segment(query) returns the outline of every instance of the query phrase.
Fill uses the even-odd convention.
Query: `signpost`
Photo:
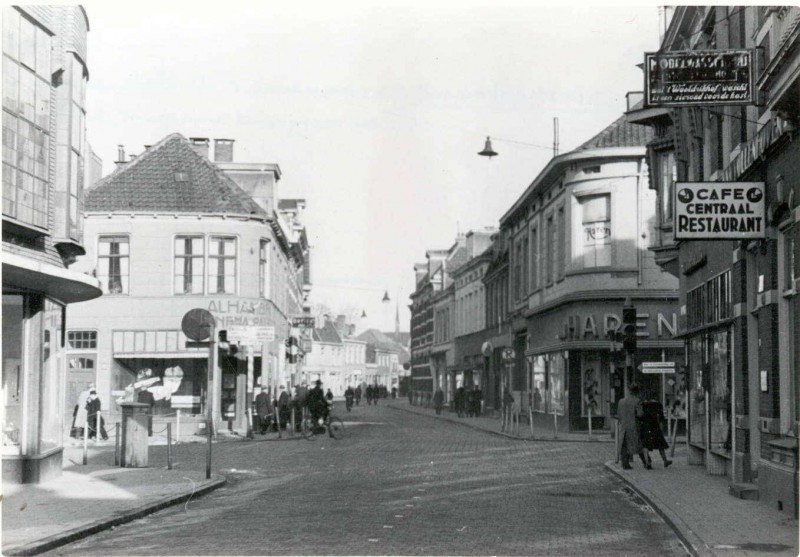
[[[766,237],[765,207],[765,184],[761,182],[677,182],[675,189],[675,240],[704,239],[758,239]]]
[[[645,53],[645,102],[648,107],[662,106],[681,107],[689,106],[744,105],[754,104],[754,75],[753,52],[749,50],[711,50],[707,51],[683,51],[652,53]]]
[[[639,367],[639,370],[644,374],[672,374],[676,373],[676,363],[671,361],[669,362],[664,361],[660,362],[642,362]]]

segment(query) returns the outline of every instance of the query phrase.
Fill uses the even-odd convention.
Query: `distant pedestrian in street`
[[[381,390],[378,385],[374,385],[372,390],[373,396],[373,402],[377,407],[378,401],[378,400],[381,394]]]
[[[362,396],[362,390],[360,385],[358,385],[355,390],[354,392],[355,398],[355,403],[357,406],[361,404],[360,403]]]
[[[643,412],[643,416],[641,420],[641,439],[647,459],[648,465],[652,466],[652,460],[648,451],[654,450],[658,450],[662,459],[665,468],[671,465],[672,461],[667,459],[665,451],[669,446],[663,434],[663,425],[665,421],[662,404],[658,401],[654,399],[650,399],[642,403]]]
[[[284,386],[282,384],[279,389],[280,393],[277,400],[277,412],[279,419],[280,425],[285,428],[290,419],[291,410],[290,405],[290,397]]]
[[[414,394],[410,387],[408,387],[407,396],[408,394],[409,404],[412,405],[413,405],[413,396]]]
[[[368,405],[371,405],[373,396],[373,390],[371,385],[367,385],[365,391],[365,395],[366,401]]]
[[[619,449],[623,469],[631,469],[631,457],[638,454],[645,468],[650,469],[645,457],[640,435],[640,421],[643,416],[643,409],[639,394],[639,386],[634,383],[629,386],[627,395],[619,401],[617,412],[619,423]]]
[[[437,415],[440,415],[442,411],[444,400],[444,394],[441,388],[437,388],[433,398],[434,406]]]
[[[506,427],[511,428],[512,420],[512,407],[515,402],[513,395],[511,393],[510,389],[506,388],[503,397],[503,423],[501,427],[501,431],[505,431]]]
[[[466,392],[463,386],[457,389],[455,395],[455,409],[458,417],[460,418],[464,417],[465,412],[466,400]]]
[[[101,402],[94,389],[90,390],[86,406],[87,417],[88,421],[88,437],[91,438],[97,439],[98,435],[98,415],[101,410]],[[107,440],[108,436],[104,427],[104,419],[99,415],[99,433],[102,440]]]
[[[392,387],[391,392],[391,397],[392,399],[396,399],[397,397],[397,389],[396,387]]]
[[[478,385],[474,385],[473,389],[470,393],[470,417],[479,417],[481,413],[482,399],[482,393]]]
[[[265,389],[262,388],[255,398],[255,406],[257,423],[253,426],[259,433],[264,434],[268,431],[270,424],[272,412],[272,406],[270,398]]]
[[[325,397],[327,401],[332,402],[334,398],[334,396],[329,387],[326,392]]]

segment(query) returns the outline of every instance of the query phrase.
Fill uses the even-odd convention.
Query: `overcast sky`
[[[88,138],[110,173],[119,143],[135,154],[169,134],[235,139],[234,161],[278,163],[281,168],[280,197],[307,199],[306,224],[312,248],[313,300],[336,310],[369,315],[359,325],[393,329],[399,293],[402,331],[409,328],[408,295],[414,290],[413,262],[424,261],[425,249],[448,248],[460,231],[492,226],[552,157],[553,117],[560,118],[560,152],[571,150],[615,120],[625,109],[625,92],[642,90],[642,53],[659,48],[657,6],[577,4],[551,8],[487,2],[396,2],[393,8],[365,2],[292,3],[84,3],[90,20],[88,111]],[[489,134],[500,156],[492,159],[476,156]],[[380,303],[386,289],[392,303]]]

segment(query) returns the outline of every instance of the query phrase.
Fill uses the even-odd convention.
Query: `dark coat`
[[[433,402],[436,407],[440,407],[443,405],[444,399],[444,394],[442,390],[441,389],[437,389],[435,393],[434,392]]]
[[[629,457],[638,454],[642,449],[640,438],[639,420],[643,414],[642,404],[640,398],[629,394],[621,399],[618,404],[618,411],[620,443],[620,452],[625,451]]]
[[[272,413],[272,407],[270,399],[266,392],[263,391],[255,397],[255,404],[256,412],[258,416],[263,418],[267,416]]]
[[[662,429],[662,423],[664,419],[663,412],[663,408],[660,402],[653,400],[642,402],[643,412],[643,416],[641,422],[641,440],[643,447],[649,450],[668,449],[669,445],[664,437]]]

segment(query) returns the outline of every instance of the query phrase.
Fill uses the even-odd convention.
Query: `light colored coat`
[[[620,451],[626,451],[628,456],[632,456],[638,454],[642,449],[639,426],[637,419],[643,415],[643,410],[641,401],[638,396],[628,394],[618,402],[617,414],[619,419]]]

